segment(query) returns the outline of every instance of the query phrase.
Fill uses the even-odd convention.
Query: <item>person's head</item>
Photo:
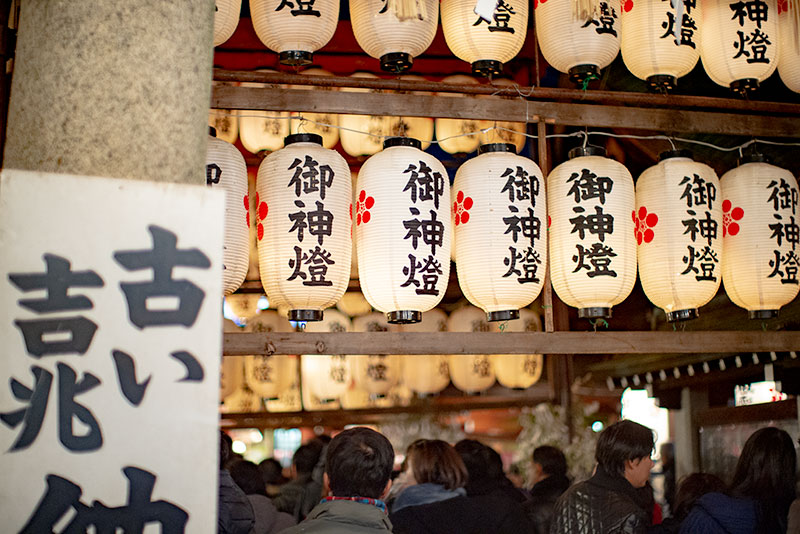
[[[454,448],[464,462],[468,475],[468,480],[465,487],[468,495],[481,494],[491,490],[499,485],[505,485],[509,483],[505,475],[501,457],[494,449],[476,440],[467,439],[457,442]]]
[[[778,499],[795,498],[796,454],[794,444],[788,433],[775,427],[767,427],[755,431],[747,440],[738,459],[730,489],[732,494],[761,500],[766,497]]]
[[[232,438],[222,431],[220,431],[220,436],[219,463],[220,469],[225,468],[226,464],[230,459],[232,455]]]
[[[675,496],[675,504],[672,516],[681,521],[687,517],[689,512],[695,503],[699,498],[707,493],[724,491],[725,485],[723,481],[718,477],[709,473],[693,473],[683,477],[678,483]]]
[[[429,483],[438,484],[449,490],[465,487],[468,477],[468,473],[463,461],[454,448],[443,440],[433,440],[421,439],[412,443],[408,448],[406,455],[406,461],[414,479],[417,484]]]
[[[283,475],[283,469],[279,461],[273,458],[266,458],[258,466],[264,484],[279,485],[285,482],[285,479]]]
[[[308,443],[310,444],[301,445],[295,452],[292,459],[293,467],[298,476],[311,474],[320,457],[321,447],[318,443]]]
[[[340,497],[355,497],[382,498],[392,485],[390,480],[394,461],[394,451],[391,444],[384,435],[365,427],[356,427],[341,432],[332,439],[327,448],[325,478],[332,495]]]
[[[267,496],[265,485],[262,479],[259,467],[255,464],[244,459],[233,464],[229,469],[231,476],[236,484],[243,490],[246,495],[251,495],[255,494]]]
[[[550,476],[566,476],[567,470],[567,465],[565,456],[561,450],[553,446],[546,445],[535,448],[532,455],[533,462],[538,481]]]
[[[649,428],[629,420],[623,420],[609,426],[601,433],[596,446],[595,459],[605,472],[614,477],[624,478],[636,488],[643,487],[649,478],[653,463],[650,457],[654,448],[654,438],[653,431]]]

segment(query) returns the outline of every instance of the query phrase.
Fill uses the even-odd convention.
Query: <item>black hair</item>
[[[716,492],[721,492],[725,490],[725,484],[720,478],[713,474],[709,473],[698,473],[700,472],[687,475],[681,478],[678,484],[674,501],[675,505],[672,515],[677,521],[682,521],[686,518],[698,499],[707,493]]]
[[[230,468],[230,474],[236,484],[243,490],[246,495],[251,495],[255,494],[267,496],[265,485],[262,479],[259,467],[250,461],[242,460],[233,464]]]
[[[220,431],[219,467],[222,469],[226,467],[226,464],[230,459],[232,455],[232,438],[222,431]]]
[[[282,466],[279,461],[273,458],[267,458],[260,462],[258,466],[264,484],[281,484],[285,482],[282,472]]]
[[[546,445],[535,448],[532,455],[532,460],[541,466],[544,473],[548,475],[566,476],[567,470],[567,464],[565,456],[561,450],[553,446]]]
[[[293,456],[293,463],[295,466],[298,474],[311,474],[319,459],[322,448],[320,444],[311,442],[300,446],[295,452]]]
[[[333,438],[327,448],[326,466],[331,494],[340,497],[355,497],[380,498],[390,478],[394,462],[394,451],[391,444],[384,435],[365,427],[357,427],[342,431]]]
[[[481,480],[494,480],[501,479],[504,475],[502,460],[499,454],[492,448],[476,440],[465,439],[458,442],[454,447],[461,457],[467,469],[470,482]]]
[[[609,426],[601,433],[596,446],[595,458],[599,465],[611,476],[624,477],[626,461],[648,457],[652,454],[654,446],[654,435],[651,429],[638,423],[628,420],[623,420]]]

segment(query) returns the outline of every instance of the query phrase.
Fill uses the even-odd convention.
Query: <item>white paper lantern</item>
[[[456,174],[452,192],[454,217],[455,255],[459,284],[465,297],[473,304],[486,312],[490,321],[503,321],[518,317],[518,309],[530,304],[540,293],[545,277],[547,257],[547,207],[544,194],[544,179],[538,166],[529,159],[515,154],[513,144],[488,144],[480,147],[478,156],[461,165]]]
[[[239,125],[239,137],[243,147],[251,153],[256,154],[262,150],[275,151],[283,147],[285,138],[289,133],[290,114],[286,112],[251,110],[237,110]],[[267,87],[267,84],[252,82],[240,82],[241,87]],[[270,69],[260,69],[256,72],[276,72]]]
[[[435,307],[443,297],[449,280],[451,235],[450,216],[450,192],[446,170],[436,158],[420,150],[418,141],[410,138],[391,138],[386,141],[384,150],[368,159],[361,168],[357,183],[356,236],[359,259],[359,275],[362,292],[369,303],[377,310],[387,314],[389,322],[397,323],[419,322],[421,313]]]
[[[235,293],[224,297],[234,315],[243,321],[246,322],[253,317],[259,312],[259,308],[258,304],[259,300],[262,295],[257,293]]]
[[[327,44],[335,32],[339,16],[339,0],[250,0],[250,9],[253,26],[259,39],[271,50],[279,53],[280,63],[288,65],[306,65],[312,62],[314,52]]]
[[[222,400],[231,395],[240,388],[244,381],[243,358],[235,356],[222,357],[222,363],[220,369],[220,399]],[[242,329],[229,319],[223,319],[223,333],[235,333],[242,332]]]
[[[712,168],[704,164],[693,161],[688,150],[663,153],[658,164],[644,171],[637,181],[635,221],[639,271],[643,290],[650,301],[665,310],[669,321],[694,319],[698,314],[697,309],[711,300],[719,288],[722,278],[722,196],[718,178]]]
[[[670,90],[675,87],[677,79],[689,73],[696,65],[699,57],[701,2],[692,1],[668,2],[660,0],[630,0],[622,3],[620,39],[622,58],[629,71],[635,76],[646,81],[653,90]]]
[[[260,273],[258,265],[258,237],[260,233],[263,237],[263,220],[267,214],[267,208],[266,203],[261,202],[256,186],[257,176],[257,169],[248,168],[248,204],[249,208],[248,213],[249,237],[249,263],[246,280],[260,280]]]
[[[411,390],[422,396],[437,394],[448,386],[450,379],[447,355],[440,354],[432,355],[406,355],[403,364],[403,384]],[[447,315],[437,307],[424,314],[421,322],[402,326],[402,332],[417,332],[430,333],[447,331]]]
[[[390,128],[390,117],[382,116],[344,114],[339,117],[339,122],[342,129],[340,133],[340,141],[345,152],[353,157],[373,155],[383,149],[383,138],[387,136]],[[343,92],[370,93],[383,93],[379,89],[345,88]],[[374,74],[363,72],[356,72],[350,77],[359,78],[378,78]]]
[[[209,109],[209,126],[215,128],[217,138],[228,142],[234,144],[238,137],[238,118],[236,110],[224,109]],[[239,82],[232,82],[212,81],[212,86],[221,86],[225,85],[238,86]]]
[[[405,137],[409,137],[417,139],[421,142],[421,149],[426,150],[430,145],[432,141],[434,133],[434,119],[427,117],[414,117],[408,116],[402,117],[394,116],[388,118],[389,125],[388,136]],[[429,96],[434,93],[423,91],[398,91],[396,93]],[[399,79],[404,80],[425,81],[424,77],[412,75],[402,75]]]
[[[250,389],[254,391],[260,397],[270,399],[277,399],[282,392],[291,385],[292,377],[291,359],[295,356],[285,355],[249,355],[244,357],[245,381]],[[290,323],[284,318],[280,317],[275,310],[266,310],[259,313],[247,322],[245,332],[259,333],[274,332],[291,332],[293,329]]]
[[[351,245],[351,177],[349,168],[341,155],[334,151],[322,148],[320,136],[313,134],[296,134],[286,138],[286,148],[267,156],[260,165],[257,186],[260,199],[266,203],[263,238],[259,240],[259,260],[262,283],[272,307],[290,307],[289,318],[295,321],[318,321],[322,319],[322,310],[336,303],[345,291],[349,280]]]
[[[751,3],[735,0],[703,0],[700,54],[705,71],[713,82],[743,94],[753,90],[776,70],[778,61],[778,25],[777,0],[759,0]]]
[[[449,365],[450,377],[454,386],[460,390],[470,394],[478,393],[487,389],[495,383],[495,372],[489,355],[449,355]],[[491,332],[491,327],[484,313],[478,308],[471,306],[466,306],[453,312],[448,319],[448,331],[453,332]]]
[[[798,35],[800,31],[799,23],[795,12],[797,8],[789,1],[778,3],[779,39],[778,47],[780,51],[778,66],[779,76],[786,86],[792,91],[800,93],[800,39]]]
[[[435,118],[435,131],[438,142],[441,149],[451,154],[462,153],[470,153],[476,150],[480,143],[478,132],[480,130],[479,121],[474,119],[457,119]],[[465,85],[475,85],[479,82],[468,75],[454,75],[441,79],[442,83]],[[440,92],[435,96],[444,97],[450,97],[465,98],[464,94],[445,92]]]
[[[281,392],[276,400],[266,400],[265,404],[267,412],[293,412],[302,410],[301,392],[299,378],[299,368],[300,358],[297,356],[290,356],[289,365],[289,374],[291,378],[290,385]]]
[[[635,203],[633,180],[626,168],[614,160],[603,156],[603,149],[579,147],[570,151],[570,159],[553,169],[547,179],[547,203],[551,224],[548,236],[552,285],[560,299],[568,305],[579,309],[579,318],[611,317],[611,307],[622,302],[630,293],[635,283],[637,270],[634,225],[631,216]]]
[[[301,360],[302,380],[303,388],[313,395],[318,402],[327,403],[339,399],[347,390],[351,383],[352,375],[350,357],[345,355],[303,355]],[[319,322],[310,322],[306,324],[305,331],[310,333],[329,332],[339,333],[352,331],[352,325],[348,318],[336,310],[328,310],[323,320]]]
[[[570,79],[576,83],[582,83],[587,79],[599,77],[600,70],[611,64],[619,52],[620,46],[619,36],[620,28],[617,2],[601,0],[590,0],[594,11],[586,17],[574,17],[573,12],[574,0],[539,0],[534,3],[535,14],[534,18],[537,37],[540,49],[546,61],[558,71],[569,74]]]
[[[441,0],[442,27],[446,43],[454,55],[472,65],[472,72],[486,76],[503,73],[503,64],[514,58],[521,49],[525,40],[528,21],[528,0],[501,0],[495,5],[491,23],[475,13],[476,3],[471,0]]]
[[[479,137],[480,145],[499,143],[506,143],[514,145],[517,154],[524,148],[526,140],[526,123],[522,122],[482,120],[478,124],[481,131],[489,129],[486,133],[481,133]],[[506,79],[492,80],[493,85],[501,87],[513,87],[517,85],[512,80]],[[518,97],[513,96],[500,96],[499,98],[513,100]],[[498,98],[498,97],[490,95],[482,95],[477,98]]]
[[[355,384],[359,388],[365,391],[369,394],[381,397],[387,395],[391,388],[397,384],[400,378],[402,370],[402,362],[400,356],[394,355],[378,354],[380,355],[354,355],[350,356]],[[389,324],[383,314],[377,313],[373,313],[353,319],[353,331],[358,332],[379,332],[400,331],[397,326]]]
[[[290,112],[290,134],[303,133],[312,133],[320,135],[323,139],[322,144],[324,148],[333,149],[339,141],[339,116],[334,113]],[[290,89],[295,89],[319,91],[338,91],[338,88],[332,87],[313,86],[303,85],[290,85]],[[302,71],[302,75],[319,76],[333,76],[333,74],[322,69],[314,68]]]
[[[263,407],[263,400],[244,383],[242,383],[240,387],[230,395],[224,398],[222,406],[220,408],[220,413],[256,413],[262,411]]]
[[[234,32],[238,24],[241,10],[241,0],[215,0],[214,31],[214,35],[213,44],[215,47],[222,44],[230,38]]]
[[[791,302],[798,295],[798,237],[800,233],[797,214],[798,183],[790,172],[770,164],[762,156],[729,171],[720,179],[722,194],[723,225],[722,229],[723,241],[722,278],[726,293],[733,303],[748,310],[751,319],[769,319],[777,316],[779,308]]]
[[[439,2],[435,0],[422,0],[416,3],[418,15],[401,20],[386,0],[350,0],[350,15],[354,35],[359,45],[369,56],[380,60],[382,70],[393,72],[401,72],[410,68],[414,57],[421,55],[430,45],[436,33],[439,11]]]
[[[498,383],[508,388],[515,389],[525,389],[532,386],[539,381],[543,370],[543,354],[496,354],[491,356],[492,361]],[[541,332],[541,320],[538,314],[528,308],[520,309],[520,317],[504,324],[503,332]],[[499,329],[499,325],[495,324],[492,329]]]
[[[206,182],[209,187],[223,189],[226,193],[224,227],[225,231],[223,246],[223,293],[229,295],[238,289],[244,280],[248,269],[249,259],[249,232],[248,217],[247,172],[245,161],[239,150],[229,143],[209,135],[206,159]]]

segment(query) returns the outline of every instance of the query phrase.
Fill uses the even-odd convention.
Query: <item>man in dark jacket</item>
[[[244,492],[234,481],[225,466],[232,456],[231,444],[233,440],[226,434],[220,431],[220,465],[218,487],[218,534],[249,534],[254,524],[254,514],[251,504]]]
[[[532,457],[533,461],[534,485],[530,491],[530,499],[522,505],[534,527],[534,534],[548,534],[553,510],[558,499],[570,486],[570,482],[566,475],[567,471],[566,458],[561,450],[552,446],[546,445],[535,448]]]
[[[299,447],[293,455],[292,468],[294,475],[294,479],[281,487],[279,494],[272,499],[277,510],[290,514],[296,522],[300,522],[320,500],[322,492],[322,483],[313,479],[313,472],[322,452],[322,444],[313,440],[308,443]]]
[[[598,462],[595,473],[589,480],[573,485],[559,498],[553,515],[550,534],[594,533],[615,534],[644,534],[649,526],[652,512],[635,489],[644,487],[648,480],[653,463],[650,457],[654,446],[653,430],[634,422],[623,420],[612,425],[602,432],[597,443],[595,457]]]

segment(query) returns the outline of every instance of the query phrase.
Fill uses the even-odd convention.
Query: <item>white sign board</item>
[[[216,516],[219,432],[217,415],[221,343],[222,257],[224,194],[205,187],[4,170],[0,178],[0,429],[0,515],[3,532],[117,532],[216,533]]]
[[[780,392],[780,382],[770,381],[763,381],[742,385],[736,385],[734,389],[735,399],[735,406],[740,406],[781,401],[787,399],[787,394]]]

